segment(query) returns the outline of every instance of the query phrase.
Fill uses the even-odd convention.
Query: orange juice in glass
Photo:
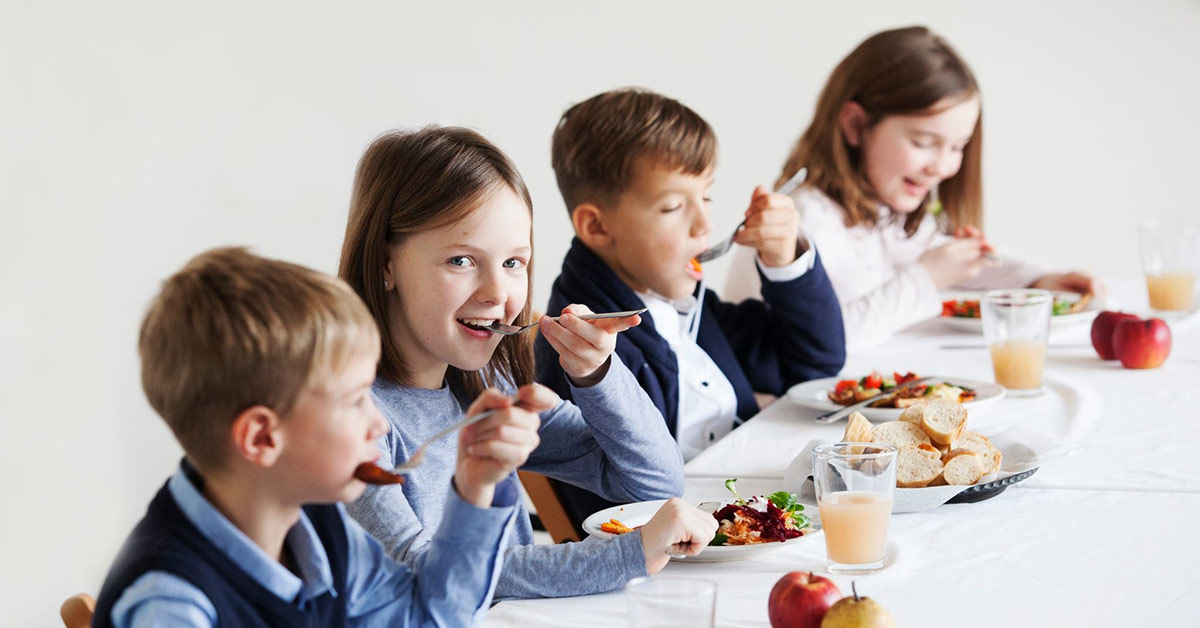
[[[1200,272],[1200,226],[1188,226],[1159,222],[1148,222],[1139,226],[1139,234],[1143,271],[1146,276],[1150,308],[1159,312],[1189,312],[1195,307],[1197,277]]]
[[[1053,295],[1048,290],[997,290],[984,293],[980,303],[981,315],[985,339],[988,343],[996,382],[1007,389],[1011,396],[1031,396],[1043,393],[1043,374],[1047,341],[1053,304]]]
[[[817,446],[813,452],[813,473],[822,527],[826,539],[827,567],[832,574],[864,574],[883,568],[887,542],[887,530],[894,499],[897,448],[886,444],[834,443]]]

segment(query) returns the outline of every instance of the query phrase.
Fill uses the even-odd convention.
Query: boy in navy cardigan
[[[598,312],[650,308],[641,325],[619,335],[616,350],[662,413],[687,460],[760,410],[754,393],[778,396],[796,383],[838,373],[846,359],[840,306],[815,250],[800,238],[799,219],[791,197],[756,188],[734,242],[757,249],[763,299],[726,304],[707,288],[695,256],[725,235],[711,233],[709,194],[716,157],[716,138],[711,128],[698,114],[676,101],[646,90],[624,89],[601,94],[568,109],[557,124],[552,143],[552,164],[576,233],[553,287],[547,311],[554,314],[570,303],[581,303]],[[537,379],[567,399],[571,393],[551,341],[540,335],[536,341]],[[573,518],[584,516],[604,503],[559,486],[559,492]]]
[[[503,395],[483,395],[477,405],[500,409],[491,419],[461,431],[456,474],[447,490],[447,512],[432,548],[412,570],[388,558],[381,546],[347,515],[340,503],[358,497],[371,473],[387,423],[371,401],[370,390],[380,353],[380,339],[372,317],[353,291],[341,281],[293,264],[263,259],[240,249],[217,249],[196,257],[165,282],[143,321],[139,343],[144,391],[186,452],[179,469],[156,495],[119,554],[99,595],[93,626],[246,626],[467,625],[477,622],[487,608],[500,566],[500,551],[515,511],[517,490],[507,478],[536,445],[537,408],[516,409]]]

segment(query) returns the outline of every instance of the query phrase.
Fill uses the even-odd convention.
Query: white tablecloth
[[[1166,365],[1154,370],[1126,370],[1097,358],[1088,343],[1088,324],[1055,330],[1050,345],[1070,345],[1049,351],[1046,394],[1038,398],[1005,400],[971,414],[968,425],[985,433],[1016,425],[1062,443],[1064,454],[1045,463],[1033,477],[993,498],[972,504],[949,504],[928,512],[894,515],[890,526],[888,567],[874,575],[854,577],[862,594],[870,595],[890,610],[901,626],[1116,626],[1121,625],[1200,626],[1200,571],[1200,535],[1196,534],[1200,513],[1200,316],[1173,322],[1174,345]],[[810,439],[837,440],[845,425],[820,426],[811,420],[818,413],[782,399],[687,464],[686,499],[694,503],[724,497],[723,478],[738,477],[741,494],[777,491],[785,468]],[[824,572],[825,547],[820,536],[766,556],[732,563],[672,562],[663,573],[718,581],[718,626],[766,626],[768,591],[784,573],[798,570]],[[991,380],[987,349],[941,349],[941,345],[980,342],[980,338],[955,332],[934,321],[905,332],[884,347],[850,356],[844,374],[897,370]],[[585,597],[501,602],[488,613],[485,626],[626,626],[625,602],[620,592]],[[1124,310],[1145,309],[1144,289],[1132,279],[1112,285]],[[845,593],[849,593],[851,577],[832,576]]]

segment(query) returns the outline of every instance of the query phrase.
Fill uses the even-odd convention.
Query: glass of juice
[[[713,628],[715,620],[716,583],[709,580],[658,575],[653,577],[640,577],[629,581],[625,587],[629,613],[629,625],[633,628],[663,628],[679,626]]]
[[[1143,270],[1146,276],[1150,308],[1158,312],[1189,312],[1195,307],[1197,277],[1200,273],[1200,226],[1185,226],[1159,222],[1148,222],[1139,226],[1139,237]]]
[[[813,452],[813,475],[827,553],[827,568],[833,574],[863,574],[882,569],[886,552],[888,524],[894,500],[897,448],[891,445],[879,443],[842,443],[818,445]]]
[[[1009,395],[1018,397],[1039,395],[1043,392],[1043,372],[1046,348],[1053,305],[1053,294],[1047,290],[1021,289],[1017,290],[998,290],[986,292],[980,302],[983,331],[989,347],[996,382],[1007,389]]]

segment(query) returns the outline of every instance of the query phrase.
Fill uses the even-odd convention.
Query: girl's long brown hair
[[[443,226],[464,218],[501,185],[511,188],[533,211],[530,194],[516,167],[502,151],[477,132],[464,128],[430,126],[417,131],[393,131],[380,136],[367,148],[358,165],[338,273],[366,303],[379,328],[382,346],[378,375],[395,383],[411,384],[404,357],[394,343],[389,324],[388,300],[384,286],[384,270],[389,258],[389,248],[416,233]],[[520,386],[534,381],[532,345],[519,336],[504,336],[486,368],[479,371],[462,371],[450,365],[446,380],[454,391],[470,401],[486,388],[508,382]],[[529,296],[514,324],[521,325],[531,322]],[[532,295],[532,257],[528,269],[527,295]]]
[[[880,32],[865,40],[834,69],[819,98],[812,122],[793,148],[784,166],[777,186],[786,181],[802,167],[808,167],[808,181],[844,208],[848,227],[864,223],[872,226],[878,221],[877,196],[866,177],[859,150],[847,144],[840,122],[840,115],[845,103],[857,102],[868,114],[868,125],[873,126],[889,115],[934,113],[933,107],[944,100],[960,102],[979,93],[979,88],[969,68],[948,43],[925,27],[916,26]],[[960,171],[938,185],[939,197],[953,224],[982,226],[981,152],[982,151],[982,111],[964,152]],[[914,234],[925,214],[924,205],[906,216],[904,226],[909,235]]]

